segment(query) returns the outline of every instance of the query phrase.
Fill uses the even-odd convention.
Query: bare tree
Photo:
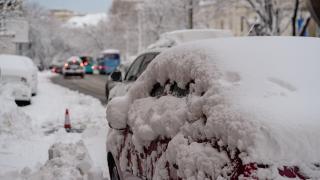
[[[300,1],[298,0],[293,1],[267,0],[246,0],[252,9],[257,14],[258,20],[255,24],[252,25],[252,30],[261,35],[280,35],[289,28],[289,24],[291,24],[292,30],[292,35],[294,36],[298,35],[302,35],[305,31],[307,27],[310,20],[307,20],[300,32],[297,33],[297,16],[300,11]]]

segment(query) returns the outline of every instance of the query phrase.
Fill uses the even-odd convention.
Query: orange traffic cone
[[[70,132],[71,130],[71,125],[69,111],[70,110],[66,109],[65,114],[65,120],[64,127],[67,132]]]

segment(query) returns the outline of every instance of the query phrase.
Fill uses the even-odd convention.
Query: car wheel
[[[111,156],[109,152],[108,154],[108,166],[110,178],[112,180],[120,180],[120,176],[118,172],[117,167],[113,158],[112,155]]]
[[[81,77],[82,80],[84,78],[84,74],[82,74]]]
[[[110,179],[113,180],[120,180],[120,175],[119,177],[118,171],[116,165],[114,165],[108,170],[112,170],[110,172]]]

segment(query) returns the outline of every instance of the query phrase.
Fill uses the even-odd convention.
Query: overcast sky
[[[83,13],[92,13],[103,12],[107,12],[107,10],[111,4],[112,0],[27,0],[30,2],[36,2],[43,6],[44,7],[50,9],[68,9],[76,12]]]

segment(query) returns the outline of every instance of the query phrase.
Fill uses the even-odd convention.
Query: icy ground
[[[105,146],[107,130],[107,124],[105,116],[105,109],[98,100],[93,98],[51,83],[49,79],[53,75],[48,72],[44,73],[39,73],[38,95],[32,98],[32,104],[24,107],[17,107],[10,96],[8,96],[10,90],[0,87],[0,179],[16,180],[21,179],[66,179],[70,180],[75,179],[107,179],[108,177],[106,158],[106,148]],[[72,127],[85,130],[81,133],[66,133],[63,127],[65,108],[69,109]]]

